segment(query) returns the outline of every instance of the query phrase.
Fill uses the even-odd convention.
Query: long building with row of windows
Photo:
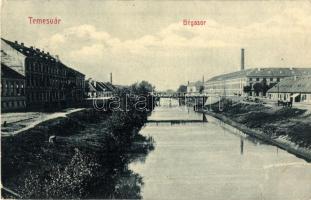
[[[27,109],[59,106],[68,107],[66,106],[76,105],[82,102],[84,97],[85,75],[67,66],[59,60],[58,56],[54,56],[37,48],[32,47],[26,47],[23,43],[13,42],[1,38],[1,64],[4,66],[9,68],[19,74],[19,82],[23,82],[25,84],[12,86],[12,81],[8,79],[3,79],[1,82],[1,92],[6,91],[6,97],[13,99],[7,102],[2,101],[2,110],[14,110],[19,108],[16,98],[13,98],[15,93],[10,92],[17,89],[16,87],[22,88],[23,86],[25,98],[25,106]]]
[[[231,96],[235,95],[240,96],[267,96],[267,91],[278,83],[282,80],[288,77],[298,77],[311,75],[311,68],[256,68],[244,69],[244,51],[242,48],[241,55],[241,70],[213,77],[204,83],[204,93],[213,96]]]
[[[288,77],[298,77],[302,76],[311,75],[311,68],[255,68],[251,69],[247,69],[214,77],[207,81],[204,86],[204,92],[211,95],[230,96],[234,95],[243,96],[266,96],[267,91],[279,82],[284,79]]]

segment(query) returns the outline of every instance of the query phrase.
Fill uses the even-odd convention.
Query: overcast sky
[[[246,68],[257,67],[311,67],[311,1],[193,1],[105,1],[49,0],[45,1],[25,0],[2,0],[1,21],[2,37],[14,41],[24,42],[28,46],[35,46],[51,53],[59,55],[61,60],[65,63],[93,78],[104,81],[109,80],[109,73],[113,72],[113,82],[119,84],[128,84],[142,80],[147,80],[155,85],[159,89],[175,89],[180,85],[192,81],[201,80],[203,75],[206,79],[224,72],[231,72],[239,69],[240,61],[240,49],[245,47],[246,55]],[[35,25],[29,23],[29,16],[36,18],[59,18],[62,22],[58,25]],[[183,19],[196,20],[206,20],[206,25],[198,27],[183,26]]]

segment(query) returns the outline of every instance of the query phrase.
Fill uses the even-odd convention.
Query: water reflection
[[[241,136],[240,143],[240,147],[241,151],[240,149],[241,155],[243,155],[244,143],[244,141],[242,137]]]
[[[103,175],[98,174],[90,186],[88,198],[113,199],[141,199],[141,189],[144,184],[142,176],[130,169],[129,170],[128,163],[135,162],[144,163],[147,155],[153,148],[142,146],[141,147],[142,143],[135,144],[141,146],[136,148],[140,150],[138,151],[135,150],[135,148],[130,149],[127,153],[120,154],[111,152],[110,155],[103,155],[102,159],[102,169],[98,171]],[[140,151],[144,148],[144,152]]]
[[[147,136],[152,136],[156,142],[156,148],[145,158],[144,163],[138,162],[134,162],[130,163],[129,168],[143,177],[143,183],[141,193],[141,197],[147,199],[202,199],[225,200],[229,199],[240,200],[255,200],[268,199],[275,200],[310,199],[311,195],[311,166],[305,161],[289,153],[251,137],[238,130],[233,128],[214,118],[207,117],[209,123],[195,124],[181,124],[172,126],[168,124],[148,124],[140,133]],[[186,110],[181,111],[180,109],[172,107],[158,107],[152,115],[151,119],[202,119],[202,115]]]

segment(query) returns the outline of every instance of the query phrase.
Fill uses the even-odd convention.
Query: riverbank
[[[63,116],[44,121],[34,126],[15,135],[8,136],[1,139],[2,151],[2,185],[14,191],[24,198],[130,198],[140,198],[140,188],[143,183],[140,176],[127,169],[127,164],[132,160],[136,158],[132,155],[139,154],[146,154],[153,149],[153,143],[152,139],[139,135],[139,131],[146,121],[148,113],[128,112],[100,112],[93,109],[84,109]],[[122,176],[129,176],[130,180],[120,181]],[[55,136],[55,142],[49,142],[50,136]],[[3,198],[12,198],[13,196],[8,195]]]
[[[72,109],[74,108],[70,109],[66,109],[56,112],[50,112],[52,113],[44,112],[21,112],[5,113],[1,113],[1,136],[9,136],[14,135],[27,130],[34,127],[42,122],[61,117],[65,117],[69,114],[77,112],[82,110],[85,108],[78,108]]]
[[[213,104],[200,111],[219,119],[232,126],[242,131],[247,134],[255,137],[275,145],[309,161],[311,160],[311,114],[306,110],[294,108],[272,107],[261,104],[250,104],[239,102],[234,102],[230,100],[223,100],[221,103],[221,109],[219,109],[219,103]]]

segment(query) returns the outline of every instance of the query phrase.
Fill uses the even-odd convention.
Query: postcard
[[[311,200],[311,8],[311,1],[306,0],[296,1],[227,1],[165,0],[161,1],[123,0],[118,1],[82,0],[1,0],[1,199],[124,199],[179,200],[183,199],[234,200]]]

